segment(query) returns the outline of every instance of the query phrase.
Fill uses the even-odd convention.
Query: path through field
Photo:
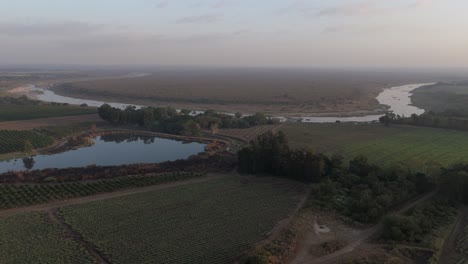
[[[135,194],[142,193],[169,188],[180,186],[187,185],[209,181],[220,177],[216,175],[211,175],[206,177],[188,180],[156,185],[140,188],[126,190],[100,194],[96,195],[76,198],[65,200],[55,201],[48,203],[25,207],[9,209],[0,211],[0,218],[13,216],[19,213],[31,212],[38,211],[45,211],[62,207],[71,205],[75,205],[104,200]]]
[[[96,114],[90,114],[92,115],[87,115],[69,116],[61,117],[43,118],[30,120],[10,121],[4,122],[0,122],[0,129],[7,130],[26,130],[33,129],[50,126],[65,125],[77,123],[92,122],[102,122],[102,119]]]
[[[468,207],[464,207],[459,213],[455,224],[453,229],[450,235],[446,240],[443,249],[442,253],[439,259],[439,263],[444,264],[456,263],[460,263],[458,257],[463,258],[463,256],[461,256],[455,252],[457,245],[457,240],[462,233],[465,227],[468,222]]]
[[[314,256],[310,255],[309,250],[310,246],[314,241],[305,241],[304,245],[296,255],[296,257],[289,263],[294,264],[301,264],[305,263],[312,264],[317,264],[332,263],[341,257],[353,251],[367,240],[373,237],[379,233],[382,227],[382,223],[381,222],[376,225],[364,231],[358,236],[355,237],[354,241],[353,241],[345,247],[331,254],[327,255],[317,258]],[[393,214],[399,214],[403,213],[416,206],[426,201],[432,197],[436,194],[438,190],[434,191],[408,203],[394,211]],[[306,236],[309,240],[312,239],[316,240],[315,236],[308,235]]]

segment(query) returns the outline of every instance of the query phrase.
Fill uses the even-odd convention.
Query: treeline
[[[432,112],[432,111],[419,115],[414,114],[409,117],[404,117],[397,115],[393,113],[388,113],[384,116],[380,118],[379,122],[385,125],[396,124],[401,124],[410,125],[431,127],[451,129],[464,130],[468,130],[468,115],[465,111],[452,110],[448,110],[443,112],[439,113]]]
[[[453,222],[456,216],[456,211],[459,204],[468,204],[468,164],[458,164],[448,168],[442,168],[442,172],[436,181],[439,187],[439,191],[436,197],[423,204],[418,206],[404,215],[395,215],[387,216],[383,222],[383,230],[381,238],[387,240],[411,243],[425,243],[429,241],[428,236],[441,227],[446,226]]]
[[[336,155],[330,157],[321,153],[315,153],[310,150],[301,150],[291,149],[285,136],[282,132],[275,133],[269,132],[260,136],[238,152],[238,168],[241,173],[258,174],[266,173],[305,182],[315,182],[313,201],[315,205],[333,209],[352,220],[366,223],[375,221],[387,212],[389,208],[397,205],[411,198],[434,188],[434,184],[424,173],[412,173],[406,170],[394,168],[381,168],[368,162],[367,158],[362,156],[355,157],[346,165],[342,156]]]
[[[97,110],[101,118],[113,124],[124,125],[137,125],[153,131],[173,134],[194,136],[199,134],[201,130],[210,130],[215,131],[220,128],[246,128],[254,126],[272,124],[277,123],[277,120],[269,118],[265,115],[260,113],[250,116],[243,116],[239,113],[233,115],[221,114],[211,110],[205,111],[204,113],[196,115],[190,115],[191,111],[183,110],[179,112],[172,108],[168,107],[148,107],[139,109],[130,106],[123,110],[114,108],[107,104],[104,104]]]

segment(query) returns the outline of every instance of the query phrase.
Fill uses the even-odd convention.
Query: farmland
[[[7,153],[15,152],[24,151],[25,146],[25,142],[31,143],[32,148],[42,148],[47,146],[53,143],[54,139],[53,137],[43,132],[36,130],[23,131],[9,130],[0,130],[0,154]]]
[[[57,224],[51,222],[48,218],[46,212],[33,212],[20,214],[6,218],[0,218],[0,253],[0,263],[62,263],[66,264],[79,263],[94,263],[92,258],[77,243],[72,240],[65,238],[63,232]]]
[[[55,184],[48,184],[18,185],[10,184],[0,185],[0,209],[4,209],[27,206],[31,205],[44,203],[57,200],[67,199],[117,191],[166,183],[199,178],[205,174],[193,173],[172,173],[170,174],[153,174],[129,176],[105,180],[89,181]]]
[[[253,243],[262,240],[278,221],[285,217],[295,206],[301,193],[301,185],[285,180],[266,178],[241,178],[237,176],[226,176],[212,181],[167,189],[85,204],[66,207],[59,209],[66,222],[79,232],[86,240],[91,242],[115,263],[230,263]]]
[[[96,113],[96,109],[91,108],[74,106],[52,105],[22,105],[0,104],[0,122],[4,121],[25,120],[41,118],[56,117],[93,114]]]
[[[281,128],[289,138],[292,146],[298,148],[308,147],[318,152],[333,153],[338,153],[342,155],[348,160],[358,155],[367,156],[371,162],[384,166],[388,166],[392,164],[407,164],[422,169],[429,163],[436,165],[447,166],[457,162],[468,161],[468,136],[467,132],[449,130],[402,126],[395,126],[385,127],[379,124],[289,124]]]

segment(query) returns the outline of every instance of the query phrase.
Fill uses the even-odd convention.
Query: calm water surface
[[[166,139],[154,137],[142,137],[125,135],[125,138],[121,135],[117,137],[113,136],[101,136],[94,138],[95,144],[91,146],[56,154],[48,155],[38,155],[32,157],[33,162],[27,160],[19,159],[0,162],[0,173],[15,170],[19,171],[26,170],[27,165],[33,165],[31,169],[59,168],[78,167],[82,167],[92,165],[98,165],[102,166],[131,164],[140,163],[155,163],[187,158],[192,155],[197,154],[204,151],[205,144],[194,142],[189,143],[170,139]]]

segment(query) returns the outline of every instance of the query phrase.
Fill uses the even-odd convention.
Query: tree
[[[32,143],[28,140],[26,140],[25,142],[24,140],[23,152],[27,155],[31,155],[32,151],[33,151],[33,147]]]

